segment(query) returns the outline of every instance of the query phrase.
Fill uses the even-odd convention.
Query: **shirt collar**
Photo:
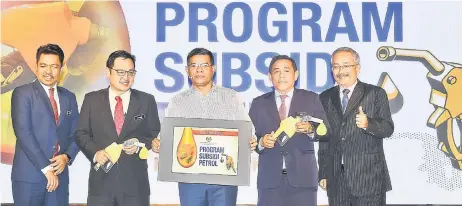
[[[39,82],[45,90],[47,94],[49,94],[49,90],[50,88],[54,88],[54,91],[57,92],[57,83],[53,84],[55,85],[51,87],[43,84],[43,83],[39,81]]]
[[[212,86],[210,92],[205,95],[206,96],[210,94],[211,93],[215,92],[217,89],[217,85],[214,83],[212,83]],[[194,94],[200,94],[200,92],[193,86],[190,87],[190,92]]]
[[[292,98],[293,97],[294,89],[296,88],[292,88],[286,95],[289,97],[287,98]],[[275,89],[275,94],[276,98],[280,98],[280,97],[282,94],[276,90]]]
[[[342,90],[349,89],[350,93],[348,94],[352,94],[353,91],[358,82],[358,80],[356,80],[354,84],[347,88],[345,88],[339,85],[339,89],[340,93],[344,94],[342,92],[344,91]]]
[[[128,98],[131,93],[131,89],[127,90],[127,91],[120,95],[116,95],[116,92],[112,89],[113,88],[109,86],[109,96],[110,100],[114,100],[116,96],[120,96],[122,100],[123,99]]]

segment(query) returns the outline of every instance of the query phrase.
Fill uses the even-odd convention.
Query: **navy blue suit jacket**
[[[285,161],[288,179],[290,184],[294,187],[310,187],[317,188],[318,182],[318,169],[316,159],[314,152],[314,144],[306,134],[301,133],[297,133],[282,147],[276,142],[274,148],[266,148],[259,151],[259,159],[257,185],[258,188],[277,188],[281,182],[282,174],[283,156],[285,156]],[[270,134],[273,130],[275,133],[281,123],[275,98],[275,92],[271,92],[262,95],[254,99],[250,108],[249,114],[255,127],[258,143],[265,134]],[[300,89],[294,89],[294,91],[289,110],[288,116],[296,117],[296,112],[305,112],[314,117],[322,119],[326,121],[324,110],[317,94],[312,92]]]
[[[38,80],[34,82],[15,88],[12,95],[11,105],[12,113],[11,113],[13,128],[17,139],[16,144],[11,176],[12,180],[34,183],[47,181],[45,176],[41,170],[49,165],[55,149],[55,145],[58,140],[60,147],[59,154],[67,153],[71,158],[71,163],[75,158],[79,150],[75,142],[74,132],[76,128],[79,115],[75,94],[61,87],[57,87],[57,92],[59,96],[60,109],[60,113],[58,125],[57,126],[54,119],[53,110],[48,95]],[[65,169],[59,176],[59,184],[67,184],[69,181],[67,165]]]

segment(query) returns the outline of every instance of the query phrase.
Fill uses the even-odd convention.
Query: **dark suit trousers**
[[[87,200],[88,202],[88,206],[149,206],[149,195],[130,196],[124,193],[123,190],[124,186],[118,178],[121,174],[117,170],[118,165],[114,165],[110,172],[106,174],[107,176],[104,180],[112,183],[110,191],[106,191],[109,193],[99,196],[94,196],[90,195]],[[137,180],[132,180],[135,181]]]
[[[283,175],[283,178],[281,178],[281,183],[278,188],[270,189],[258,189],[258,201],[257,205],[260,206],[316,206],[317,202],[317,192],[316,188],[296,188],[290,185],[288,180],[287,175]]]
[[[348,186],[343,172],[339,179],[340,187],[338,188],[336,193],[332,194],[328,197],[329,206],[386,206],[386,193],[383,193],[365,196],[356,196],[352,195]],[[329,184],[328,180],[326,184]]]
[[[12,190],[14,202],[14,206],[68,206],[69,202],[68,195],[68,185],[64,184],[60,184],[56,190],[52,192],[48,192],[46,188],[47,184],[47,180],[39,183],[33,183],[18,181],[12,181]]]
[[[182,183],[178,183],[180,201],[180,205],[183,206],[236,206],[238,188],[237,186],[219,185],[215,185],[192,183]]]

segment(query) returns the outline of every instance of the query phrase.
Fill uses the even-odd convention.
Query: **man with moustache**
[[[380,206],[386,205],[386,192],[392,189],[383,148],[383,138],[389,137],[393,134],[394,128],[387,97],[385,90],[379,87],[361,82],[357,78],[360,68],[360,57],[356,51],[347,47],[340,47],[332,53],[332,71],[337,85],[323,92],[320,97],[328,118],[331,130],[328,142],[320,146],[319,154],[321,170],[319,174],[320,186],[327,190],[329,205]]]
[[[314,127],[308,122],[300,122],[296,124],[297,132],[284,145],[276,141],[276,137],[272,135],[279,127],[282,120],[290,116],[296,117],[298,112],[304,112],[308,115],[325,121],[326,117],[321,103],[317,94],[303,89],[298,89],[294,87],[296,81],[299,75],[295,61],[291,58],[285,55],[278,55],[273,57],[269,67],[269,79],[274,87],[274,91],[267,93],[255,98],[252,103],[249,113],[252,120],[255,126],[256,135],[259,143],[258,147],[259,161],[257,185],[258,191],[258,206],[315,206],[317,202],[317,175],[318,173],[313,140],[318,138],[314,131]]]
[[[68,167],[75,158],[78,152],[78,148],[75,142],[74,133],[79,115],[75,94],[61,87],[57,86],[64,58],[64,53],[58,45],[48,44],[38,48],[36,55],[37,67],[36,74],[37,78],[34,82],[15,88],[12,95],[11,106],[11,115],[14,131],[17,138],[11,176],[14,205],[21,206],[56,206],[69,204],[69,174]]]
[[[89,175],[88,206],[110,206],[114,205],[133,206],[149,206],[150,190],[146,159],[140,157],[138,145],[123,145],[123,150],[118,160],[107,173],[102,168],[94,169],[94,165],[98,164],[104,167],[110,156],[104,149],[113,143],[122,144],[127,141],[134,141],[145,145],[147,149],[151,149],[151,142],[158,134],[160,130],[160,125],[155,98],[151,95],[131,88],[134,82],[136,72],[135,67],[135,56],[126,51],[121,50],[111,53],[106,64],[107,69],[106,74],[111,86],[107,88],[86,94],[83,103],[76,133],[76,140],[84,155],[89,159],[92,164]]]
[[[192,83],[191,88],[174,96],[169,103],[165,117],[201,118],[206,119],[239,120],[250,120],[241,100],[238,96],[237,92],[231,89],[221,87],[213,84],[212,78],[216,70],[212,53],[208,50],[203,48],[195,48],[187,55],[187,61],[186,72]],[[236,206],[238,186],[185,183],[178,183],[180,200],[181,206]],[[159,152],[160,146],[160,140],[154,139],[152,143],[153,152]],[[257,144],[255,138],[251,136],[250,141],[251,150],[254,150]],[[165,138],[174,138],[172,137],[162,137]]]

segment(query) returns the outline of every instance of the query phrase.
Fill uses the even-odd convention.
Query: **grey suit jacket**
[[[320,98],[328,119],[330,126],[329,141],[324,143],[320,143],[320,148],[318,152],[320,169],[319,172],[319,179],[327,178],[327,192],[329,196],[336,192],[339,187],[339,179],[341,176],[342,156],[343,154],[345,178],[352,194],[358,196],[362,196],[382,193],[391,190],[391,183],[383,148],[383,138],[389,137],[393,134],[394,128],[394,124],[392,120],[386,92],[382,88],[369,84],[363,83],[358,80],[358,82],[352,94],[346,110],[344,114],[342,113],[340,95],[338,86],[333,87],[321,93]],[[365,130],[357,127],[355,118],[358,111],[360,105],[368,117],[368,128]]]
[[[136,137],[140,142],[145,143],[146,148],[151,150],[151,142],[158,134],[160,130],[160,125],[156,102],[152,95],[131,88],[131,93],[129,105],[122,130],[118,137],[113,118],[111,113],[108,88],[100,90],[86,94],[81,110],[81,114],[76,132],[76,141],[79,147],[91,163],[91,168],[89,178],[89,200],[97,201],[98,198],[104,198],[110,195],[115,187],[122,187],[122,191],[128,195],[137,196],[144,196],[150,194],[147,166],[146,160],[140,159],[138,154],[127,155],[123,150],[118,162],[107,174],[101,169],[96,172],[93,168],[94,164],[93,159],[96,152],[105,148],[114,142],[121,144],[126,140]]]

